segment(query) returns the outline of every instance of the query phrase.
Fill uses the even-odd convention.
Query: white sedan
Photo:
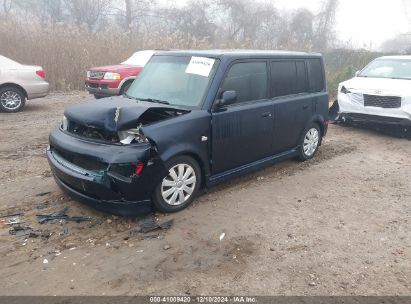
[[[47,95],[49,91],[49,84],[45,80],[45,71],[39,66],[23,65],[8,58],[0,55],[0,111],[9,112],[17,112],[22,110],[25,104],[26,100],[43,97]]]
[[[345,120],[359,121],[401,125],[405,127],[411,126],[411,56],[387,56],[378,58],[372,62],[361,71],[356,73],[355,77],[340,84],[338,90],[338,97],[339,115],[340,119]]]

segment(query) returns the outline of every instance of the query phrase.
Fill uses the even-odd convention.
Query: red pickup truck
[[[130,58],[118,65],[114,65],[90,68],[87,72],[87,77],[85,82],[85,86],[89,93],[94,95],[97,99],[110,96],[124,94],[128,89],[136,77],[154,53],[154,51],[145,50],[147,51],[140,51],[133,54]]]

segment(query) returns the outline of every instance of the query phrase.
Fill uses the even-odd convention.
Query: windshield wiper
[[[163,104],[169,105],[170,103],[167,101],[157,99],[147,98],[135,98],[138,100],[142,101],[151,102]]]
[[[128,98],[131,99],[138,99],[134,97],[129,95],[126,93],[123,94],[123,95]]]

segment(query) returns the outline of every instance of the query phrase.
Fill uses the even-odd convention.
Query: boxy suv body
[[[52,131],[47,155],[56,180],[60,187],[79,200],[108,211],[123,215],[133,212],[147,210],[153,204],[161,212],[174,212],[187,207],[193,200],[201,186],[209,186],[288,158],[297,157],[304,161],[313,157],[327,131],[328,95],[326,91],[322,55],[314,54],[267,51],[174,51],[156,53],[124,96],[72,106],[66,109],[61,127]]]

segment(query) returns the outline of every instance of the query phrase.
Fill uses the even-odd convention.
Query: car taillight
[[[136,165],[135,170],[135,174],[139,176],[140,176],[144,168],[144,164],[141,162],[140,162]]]
[[[40,77],[44,79],[46,78],[46,74],[44,70],[40,70],[36,71],[36,74]]]

